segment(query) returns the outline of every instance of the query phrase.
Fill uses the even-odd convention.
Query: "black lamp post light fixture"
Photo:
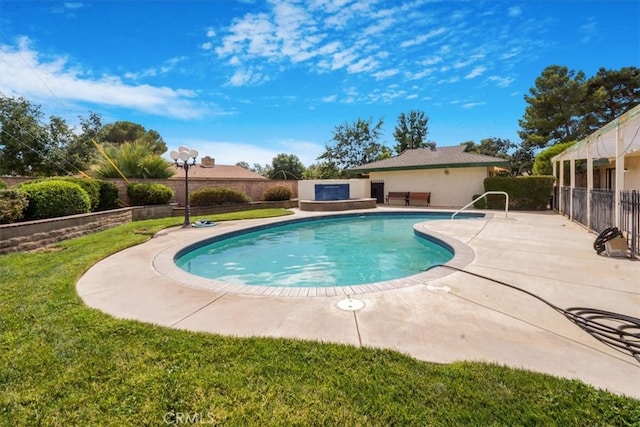
[[[180,146],[177,151],[174,150],[170,152],[170,156],[175,162],[176,167],[184,168],[185,174],[185,214],[183,227],[190,227],[190,209],[189,198],[188,175],[189,168],[196,165],[196,159],[198,155],[198,151],[184,146]],[[189,159],[193,159],[190,165]]]

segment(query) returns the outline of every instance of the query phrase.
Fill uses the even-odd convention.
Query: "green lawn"
[[[536,425],[640,425],[640,401],[597,390],[582,383],[489,364],[465,363],[441,365],[419,361],[395,352],[285,339],[244,339],[175,330],[132,321],[119,320],[85,306],[74,290],[76,281],[92,264],[112,253],[143,242],[164,227],[182,224],[180,218],[136,222],[62,243],[45,251],[0,255],[0,423],[9,426],[60,425],[120,426],[201,423],[232,425],[403,425],[502,425],[507,426]],[[262,210],[206,217],[221,220],[285,214],[284,210]]]

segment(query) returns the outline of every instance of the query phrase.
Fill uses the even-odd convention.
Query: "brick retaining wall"
[[[12,252],[32,250],[73,238],[114,227],[132,221],[133,208],[125,208],[115,210],[40,220],[0,225],[0,254]]]

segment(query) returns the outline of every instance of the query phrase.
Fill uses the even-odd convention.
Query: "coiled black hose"
[[[595,240],[593,244],[594,249],[598,255],[605,251],[605,244],[609,241],[619,236],[623,235],[617,227],[608,227],[599,234]]]
[[[426,271],[438,267],[443,267],[497,283],[532,296],[565,316],[569,320],[601,342],[623,353],[629,354],[640,363],[640,319],[630,316],[608,311],[590,308],[574,307],[563,309],[540,297],[526,290],[510,284],[478,274],[447,265],[435,265],[425,270]]]

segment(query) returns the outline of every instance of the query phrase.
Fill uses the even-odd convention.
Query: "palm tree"
[[[170,178],[174,173],[170,163],[154,152],[150,144],[142,140],[137,140],[133,142],[126,142],[120,145],[107,145],[102,151],[102,156],[92,172],[99,178],[119,178],[123,177],[130,178]]]

